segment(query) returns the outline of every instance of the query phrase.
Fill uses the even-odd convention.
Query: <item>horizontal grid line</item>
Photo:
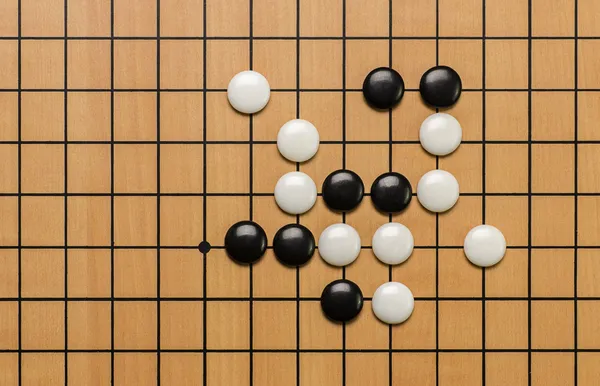
[[[248,297],[142,297],[123,297],[115,296],[113,297],[0,297],[0,302],[15,302],[19,301],[26,302],[109,302],[155,302],[159,301],[164,302],[248,302],[252,300]],[[533,297],[521,296],[509,297],[505,296],[499,297],[493,297],[486,296],[485,301],[497,301],[501,302],[520,301],[524,302],[529,300],[543,302],[551,301],[555,302],[566,301],[570,302],[574,301],[575,297]],[[259,297],[253,296],[252,301],[259,302],[293,302],[297,301],[308,302],[320,302],[320,297]],[[454,296],[424,297],[415,296],[415,301],[430,302],[437,301],[454,302],[467,301],[480,302],[485,298],[481,297],[458,297]],[[577,301],[600,301],[600,296],[595,296],[585,297],[578,296]],[[373,297],[363,297],[364,300],[371,301]]]
[[[390,36],[291,36],[252,36],[251,40],[270,40],[295,41],[299,40],[309,41],[336,40],[334,41],[353,40],[379,40],[383,41],[396,40],[441,40],[505,40],[526,41],[530,39],[535,40],[600,40],[599,36],[537,36],[481,36],[474,35],[470,36]],[[230,41],[233,40],[250,40],[250,36],[159,36],[88,36],[20,36],[22,37],[16,36],[0,36],[0,40],[16,41],[31,40],[61,41],[65,40],[90,41],[109,41],[113,40],[118,41],[136,40],[141,41],[154,41],[158,40],[165,41],[189,40],[193,41],[216,40]]]
[[[338,353],[348,352],[353,353],[389,353],[390,349],[386,348],[378,349],[369,349],[365,348],[353,349],[348,348],[340,349],[263,349],[252,348],[252,350],[248,349],[171,349],[161,348],[159,353],[270,353]],[[9,353],[88,353],[92,354],[113,353],[158,353],[158,349],[67,349],[24,349],[20,350],[16,349],[0,349],[0,353],[4,354]],[[576,352],[591,353],[600,353],[600,348],[589,349],[577,348],[579,349],[561,348],[543,348],[521,349],[517,348],[507,349],[501,349],[485,348],[486,353],[570,353]],[[391,353],[483,353],[484,349],[460,349],[456,348],[422,349],[395,349],[391,348]]]
[[[23,245],[19,246],[13,245],[0,245],[0,250],[13,249],[59,249],[63,250],[76,249],[103,249],[110,250],[111,248],[116,249],[157,249],[157,245],[113,245],[115,246],[103,245],[94,246],[86,245],[70,245],[66,246],[62,245]],[[572,245],[535,245],[531,246],[523,245],[508,245],[506,249],[520,249],[527,250],[528,248],[537,249],[575,249],[576,247]],[[413,249],[462,249],[463,245],[429,245],[415,245]],[[197,249],[199,245],[160,245],[160,249]],[[600,245],[578,245],[577,249],[600,249]],[[221,245],[211,245],[211,249],[224,249],[225,247]],[[361,246],[361,249],[372,249],[372,246]],[[272,249],[272,246],[268,246],[267,249]],[[318,246],[314,248],[318,249]]]
[[[86,141],[80,140],[24,140],[20,141],[10,140],[0,140],[0,145],[16,145],[21,144],[28,145],[32,144],[37,145],[43,144],[52,145],[76,144],[85,145],[151,145],[162,144],[169,145],[173,144],[219,145],[235,144],[244,145],[275,145],[278,141],[270,140],[257,140],[253,141],[235,140],[209,140],[205,141],[195,140],[186,141],[182,140],[118,140],[114,141],[90,140]],[[600,140],[530,140],[463,140],[461,144],[488,144],[517,145],[540,144],[567,144],[571,145],[590,144],[600,144]],[[324,140],[319,142],[324,145],[361,144],[369,145],[378,144],[390,144],[390,142],[385,140]],[[420,144],[419,140],[393,140],[391,144]]]
[[[62,193],[58,192],[54,193],[45,192],[43,193],[0,193],[0,197],[94,197],[205,197],[249,197],[250,193],[193,193],[189,192],[183,193],[91,193],[70,193],[72,192]],[[524,193],[510,192],[486,193],[485,196],[506,197],[562,197],[589,196],[593,197],[600,196],[600,192],[579,193],[557,192]],[[460,193],[460,196],[467,197],[481,197],[485,194],[477,192],[467,192],[465,193]],[[252,196],[265,197],[274,197],[274,193],[260,192],[252,193]],[[371,193],[365,193],[364,196],[369,197]],[[416,197],[418,193],[414,192],[412,196]],[[317,196],[322,196],[322,193],[317,193]]]
[[[24,88],[20,89],[14,88],[0,88],[0,92],[16,92],[20,91],[24,93],[35,92],[41,93],[44,92],[92,92],[102,92],[106,93],[113,92],[117,93],[121,92],[125,93],[142,92],[156,93],[157,92],[202,92],[211,93],[216,92],[225,93],[228,89],[218,88],[112,88]],[[306,93],[316,92],[333,92],[362,93],[362,89],[356,88],[299,88],[274,88],[269,91],[275,93],[281,92],[296,93],[308,92]],[[526,88],[463,88],[462,92],[466,93],[475,92],[521,92],[526,93],[530,90]],[[600,92],[600,88],[532,88],[531,91],[536,92]],[[404,92],[413,93],[418,93],[420,89],[407,88]]]

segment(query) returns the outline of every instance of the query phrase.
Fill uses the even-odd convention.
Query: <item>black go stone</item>
[[[371,106],[380,109],[389,109],[399,103],[404,93],[404,82],[400,74],[391,68],[380,67],[371,71],[365,78],[362,89],[364,97]]]
[[[325,202],[328,207],[334,210],[341,211],[348,211],[353,209],[359,205],[363,198],[364,192],[364,184],[360,177],[353,171],[341,169],[333,172],[327,176],[322,185],[322,195]]]
[[[389,172],[381,175],[373,182],[370,193],[372,201],[376,208],[383,212],[399,212],[405,209],[409,204],[412,198],[412,188],[410,183],[406,177],[401,174],[394,172]]]
[[[267,237],[265,232],[261,226],[254,222],[250,221],[240,221],[230,227],[225,236],[224,245],[228,255],[235,261],[239,263],[249,264],[254,262],[261,258],[265,252],[267,247]]]
[[[460,77],[455,70],[447,66],[435,66],[424,73],[420,81],[420,85],[419,89],[423,100],[428,104],[434,107],[442,108],[451,106],[457,102],[461,94],[462,88],[462,82]]]
[[[288,224],[278,230],[273,239],[273,247],[274,253],[278,260],[284,264],[290,266],[299,266],[308,262],[314,254],[315,248],[315,240],[313,235],[309,229],[299,224]]]
[[[357,316],[363,308],[363,295],[358,285],[351,281],[344,279],[339,279],[328,284],[323,291],[320,300],[322,309],[325,315],[331,320],[338,322],[348,322]]]

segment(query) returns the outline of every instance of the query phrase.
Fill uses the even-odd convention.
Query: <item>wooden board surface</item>
[[[600,380],[600,176],[600,2],[591,0],[0,0],[0,352],[0,385],[137,386],[167,385],[254,386],[407,385],[430,386],[595,386]],[[344,270],[326,266],[318,256],[300,270],[282,267],[270,251],[253,268],[235,265],[223,252],[223,234],[232,223],[251,218],[264,227],[270,240],[280,226],[297,220],[279,211],[271,194],[279,176],[298,167],[320,185],[329,172],[344,167],[358,172],[368,188],[376,176],[391,169],[407,175],[414,187],[422,174],[439,166],[458,177],[462,194],[455,209],[438,216],[426,212],[415,199],[404,213],[391,217],[377,212],[367,196],[358,209],[344,216],[329,211],[319,197],[315,208],[298,219],[317,236],[329,224],[344,221],[358,229],[364,247],[358,260]],[[463,124],[464,142],[453,155],[437,159],[425,153],[418,143],[418,126],[433,110],[423,105],[417,89],[421,74],[436,63],[453,66],[463,79],[464,91],[459,103],[448,111]],[[331,324],[321,313],[318,298],[326,283],[343,276],[358,283],[367,299],[358,319],[346,325]],[[273,88],[270,104],[254,117],[239,115],[228,105],[225,90],[234,73],[251,68],[265,74]],[[460,248],[467,230],[483,222],[502,228],[510,248],[500,265],[483,271],[468,264]],[[298,116],[316,124],[323,142],[316,157],[301,166],[284,161],[274,145],[279,126]],[[405,282],[416,296],[416,310],[408,322],[391,328],[377,321],[371,311],[371,296],[379,285],[391,279]],[[378,66],[391,66],[401,73],[408,89],[399,107],[379,113],[366,105],[359,90],[367,71]],[[368,245],[376,228],[391,219],[411,228],[417,247],[408,262],[392,268],[378,263]],[[196,247],[205,239],[213,248],[202,255]]]

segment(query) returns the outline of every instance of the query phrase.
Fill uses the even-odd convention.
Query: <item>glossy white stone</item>
[[[242,71],[234,76],[229,83],[227,90],[228,99],[233,108],[242,113],[250,114],[255,113],[263,109],[270,99],[270,87],[266,78],[260,73],[253,71]]]
[[[277,205],[284,211],[290,214],[301,214],[306,212],[312,208],[316,201],[317,195],[317,189],[315,183],[307,174],[300,172],[289,172],[280,177],[274,189],[274,194]]]
[[[459,184],[455,177],[450,173],[444,170],[436,169],[428,172],[423,175],[419,181],[417,187],[417,197],[421,205],[428,210],[434,212],[445,212],[454,206],[459,197]]]
[[[446,113],[435,113],[426,118],[422,123],[420,130],[420,141],[423,148],[430,153],[434,155],[443,156],[452,153],[460,145],[462,137],[462,129],[459,122],[452,116]]]
[[[301,119],[294,119],[285,123],[279,130],[277,138],[277,146],[280,153],[287,159],[294,162],[303,162],[308,160],[315,155],[319,147],[319,135],[318,131],[314,125],[308,121]]]
[[[348,265],[355,261],[360,253],[361,247],[361,241],[358,232],[351,226],[344,223],[338,223],[328,226],[321,234],[318,243],[318,250],[321,257],[324,261],[331,265],[340,267]]]
[[[506,241],[504,236],[500,230],[493,226],[489,225],[479,225],[470,230],[464,240],[464,252],[469,261],[476,265],[483,267],[487,267],[495,265],[504,257],[506,250]]]
[[[381,261],[386,264],[393,265],[399,264],[407,260],[412,253],[414,246],[414,239],[410,230],[402,224],[391,222],[380,226],[374,234],[372,240],[372,249],[375,256]]]
[[[412,293],[408,287],[401,283],[397,282],[388,282],[381,285],[375,292],[372,299],[372,308],[376,317],[383,322],[389,324],[398,324],[404,322],[410,317],[414,309],[414,298]]]

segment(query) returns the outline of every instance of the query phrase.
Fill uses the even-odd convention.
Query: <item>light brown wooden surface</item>
[[[254,386],[408,385],[435,386],[595,386],[600,378],[600,253],[600,144],[600,40],[600,7],[594,0],[0,0],[0,247],[0,385],[135,386],[169,385]],[[368,247],[375,229],[390,219],[375,210],[368,197],[343,219],[359,232],[364,247],[358,260],[344,270],[326,265],[317,255],[300,270],[281,266],[270,251],[250,269],[226,258],[222,237],[232,223],[251,217],[264,227],[270,240],[281,226],[296,220],[278,209],[271,194],[278,177],[297,168],[278,154],[274,140],[281,124],[299,116],[316,124],[323,142],[316,157],[298,167],[320,186],[329,172],[346,166],[360,174],[368,192],[374,177],[391,169],[405,174],[415,187],[421,175],[437,166],[457,176],[463,194],[452,211],[436,216],[424,210],[415,198],[407,210],[391,217],[411,228],[417,248],[406,263],[390,268],[378,262]],[[463,124],[463,145],[451,155],[437,160],[423,151],[418,142],[418,125],[434,110],[424,105],[417,91],[421,74],[436,63],[450,65],[459,72],[465,89],[458,104],[447,110]],[[273,88],[268,107],[251,118],[237,113],[228,104],[225,89],[233,74],[251,67],[265,75]],[[501,264],[483,271],[467,263],[460,248],[467,230],[485,221],[502,229],[510,246]],[[346,326],[328,322],[317,301],[326,283],[343,276],[358,283],[366,298],[362,314]],[[408,284],[417,299],[414,313],[406,323],[389,328],[372,315],[370,300],[377,286],[391,279]],[[374,67],[391,65],[403,75],[407,89],[401,104],[390,112],[370,109],[359,92],[365,75]],[[319,199],[313,209],[299,218],[317,237],[325,227],[343,220]],[[214,247],[206,256],[195,248],[204,239]]]

